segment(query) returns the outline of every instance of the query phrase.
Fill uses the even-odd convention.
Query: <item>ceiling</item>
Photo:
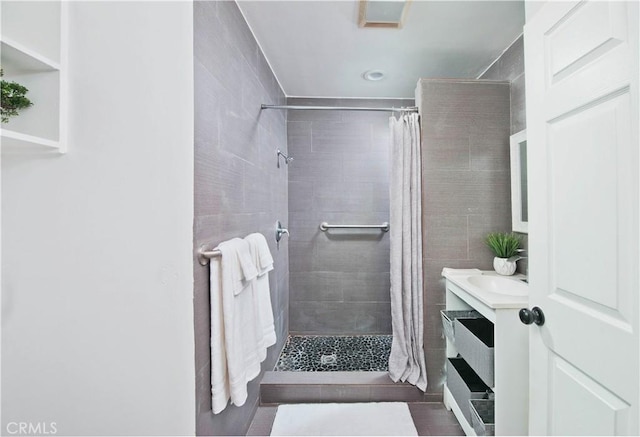
[[[521,34],[524,23],[524,1],[447,1],[413,0],[410,4],[403,29],[361,28],[357,26],[358,0],[331,1],[315,0],[281,1],[258,1],[238,0],[238,4],[287,96],[296,97],[413,98],[418,78],[476,78]],[[385,79],[375,82],[363,80],[362,73],[373,69],[385,71]]]

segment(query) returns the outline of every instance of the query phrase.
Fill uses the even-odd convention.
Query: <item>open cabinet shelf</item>
[[[495,435],[527,435],[528,428],[528,328],[519,321],[518,312],[521,305],[503,305],[494,307],[484,303],[474,294],[446,278],[446,311],[466,311],[475,310],[485,319],[493,325],[494,341],[493,383],[489,387],[495,395]],[[451,392],[448,378],[444,387],[444,404],[453,411],[467,437],[476,435],[473,427],[467,418],[468,404],[460,406]],[[447,338],[446,354],[448,358],[458,357],[459,349]],[[470,361],[471,357],[461,354],[463,359]]]
[[[1,41],[2,65],[5,74],[22,74],[32,72],[39,72],[60,70],[60,64],[25,46],[7,37],[3,36]]]
[[[66,65],[67,53],[66,20],[68,5],[63,1],[41,2],[29,2],[3,1],[1,5],[2,19],[1,51],[1,65],[4,75],[3,80],[10,82],[14,81],[28,88],[27,96],[34,105],[21,111],[19,115],[2,124],[0,131],[2,153],[41,152],[52,152],[65,153],[67,148],[66,137]]]
[[[3,152],[17,152],[22,150],[41,151],[60,151],[60,142],[41,137],[35,136],[13,131],[8,129],[1,129],[2,147]]]

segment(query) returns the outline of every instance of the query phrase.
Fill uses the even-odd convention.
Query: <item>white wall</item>
[[[27,155],[2,156],[2,435],[10,422],[55,423],[58,435],[193,435],[195,430],[195,402],[192,247],[193,205],[193,20],[191,2],[71,2],[70,7],[70,112],[69,153],[63,156]]]
[[[525,22],[529,22],[533,17],[537,13],[547,0],[525,0]]]

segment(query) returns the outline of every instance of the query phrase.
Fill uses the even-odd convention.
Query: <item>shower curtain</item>
[[[389,364],[390,377],[395,382],[406,381],[425,391],[427,383],[423,338],[423,298],[421,212],[421,166],[419,121],[418,114],[414,113],[390,118],[391,138],[390,215],[390,256],[392,330],[393,336]]]

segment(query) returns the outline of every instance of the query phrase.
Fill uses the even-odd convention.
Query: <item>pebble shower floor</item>
[[[337,336],[300,336],[294,335],[289,337],[275,367],[275,371],[387,371],[392,339],[391,335]]]

